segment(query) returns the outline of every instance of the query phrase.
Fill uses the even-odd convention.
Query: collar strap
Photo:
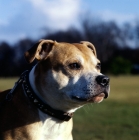
[[[43,112],[49,115],[64,121],[68,121],[72,118],[73,114],[74,113],[68,113],[58,110],[56,110],[52,108],[47,104],[45,103],[36,95],[31,87],[30,83],[29,82],[29,71],[25,71],[21,76],[23,77],[22,80],[23,78],[22,86],[24,91],[32,103],[39,109]]]

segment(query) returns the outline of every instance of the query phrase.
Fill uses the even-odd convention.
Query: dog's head
[[[34,79],[32,76],[34,84],[35,91],[43,97],[50,106],[57,109],[61,109],[64,111],[73,111],[79,107],[87,103],[92,102],[101,102],[103,99],[108,97],[109,91],[109,78],[106,76],[100,73],[101,66],[100,62],[97,58],[95,47],[90,42],[72,43],[74,44],[66,43],[59,43],[55,41],[49,40],[41,40],[32,47],[32,48],[25,53],[26,60],[30,63],[36,59],[39,61],[35,67],[34,67],[33,71]]]

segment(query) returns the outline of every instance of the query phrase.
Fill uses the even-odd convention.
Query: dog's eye
[[[101,68],[101,63],[98,63],[96,66],[96,67],[99,71]]]
[[[77,70],[81,68],[81,65],[78,63],[71,63],[73,64],[69,64],[69,68],[75,70]]]

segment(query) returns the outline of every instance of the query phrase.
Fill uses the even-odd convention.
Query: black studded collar
[[[24,92],[28,97],[33,104],[40,110],[45,113],[56,118],[60,120],[67,121],[68,121],[72,118],[73,114],[74,113],[68,113],[58,110],[56,110],[52,108],[47,104],[45,103],[36,95],[31,87],[30,83],[29,82],[29,72],[28,70],[26,71],[21,75],[19,80],[15,83],[15,85],[11,91],[7,94],[6,99],[8,101],[10,101],[12,99],[14,91],[19,84],[22,83],[22,85]]]

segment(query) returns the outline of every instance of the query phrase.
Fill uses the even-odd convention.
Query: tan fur
[[[33,90],[40,98],[50,106],[55,109],[63,111],[69,113],[75,112],[75,110],[88,103],[101,102],[104,98],[105,94],[104,93],[105,88],[100,86],[96,81],[96,77],[101,74],[99,69],[95,66],[100,62],[97,58],[95,47],[89,42],[82,41],[81,43],[74,43],[72,44],[63,42],[59,43],[55,41],[49,40],[41,40],[25,53],[26,60],[30,63],[37,59],[38,61],[37,65],[32,69],[29,75],[29,80]],[[72,134],[71,136],[72,126],[72,118],[67,122],[62,121],[45,114],[36,108],[29,100],[24,93],[21,84],[20,84],[14,93],[13,99],[4,103],[0,108],[0,140],[57,140],[72,140]],[[75,96],[88,97],[88,100],[80,102],[71,98]],[[0,93],[0,102],[3,102],[9,90]],[[75,63],[80,64],[80,68],[78,69],[70,68],[70,65]]]

